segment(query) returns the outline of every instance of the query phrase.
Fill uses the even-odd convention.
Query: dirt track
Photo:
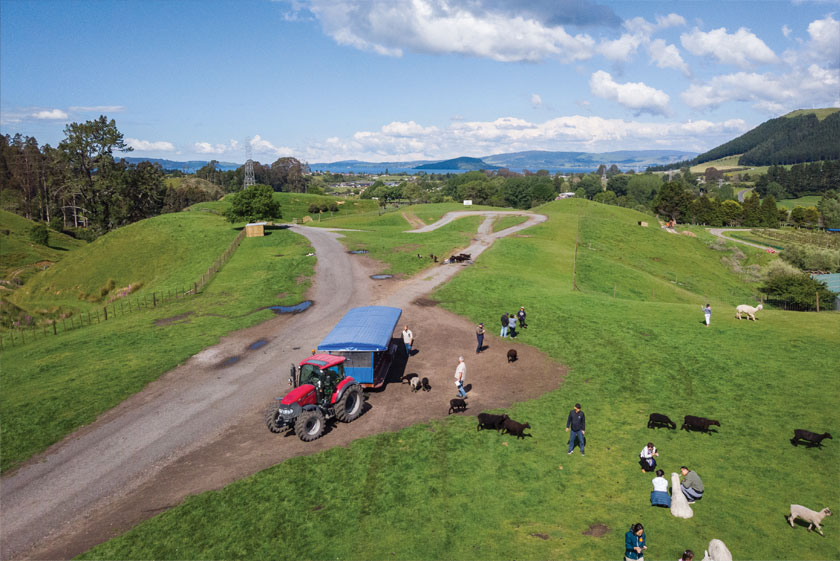
[[[339,233],[315,228],[293,228],[310,239],[318,257],[315,282],[308,296],[316,304],[302,314],[277,318],[225,337],[219,344],[202,351],[131,398],[2,479],[2,558],[68,559],[123,532],[139,522],[181,502],[186,496],[217,488],[295,456],[313,453],[379,432],[390,431],[447,414],[449,399],[454,396],[453,375],[459,353],[467,358],[467,383],[471,388],[468,414],[505,406],[547,392],[560,384],[565,370],[533,349],[501,340],[494,333],[499,314],[529,303],[510,302],[509,310],[494,310],[487,320],[489,349],[476,356],[474,326],[464,319],[437,308],[423,296],[467,265],[436,265],[408,280],[373,281],[368,276],[379,272],[376,262],[359,255],[348,255],[338,239]],[[404,309],[400,324],[409,323],[416,336],[419,353],[392,369],[392,379],[404,372],[416,372],[431,379],[432,392],[412,394],[407,385],[393,383],[370,395],[369,408],[357,422],[337,426],[316,442],[304,443],[295,437],[272,434],[265,428],[262,417],[265,404],[285,391],[289,364],[304,357],[350,307],[373,304],[390,305]],[[530,215],[528,222],[491,234],[493,216],[510,213],[480,212],[487,216],[469,248],[458,249],[476,257],[496,239],[546,220],[542,215]],[[508,365],[505,355],[509,348],[519,348],[520,361]],[[455,217],[448,215],[422,231],[443,225]],[[252,343],[266,341],[253,351]]]

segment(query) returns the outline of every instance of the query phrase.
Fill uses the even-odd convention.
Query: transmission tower
[[[252,156],[250,138],[246,138],[245,144],[246,150],[246,157],[244,177],[243,186],[243,190],[255,185],[255,179]]]

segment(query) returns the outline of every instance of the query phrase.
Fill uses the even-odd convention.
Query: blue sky
[[[114,119],[137,156],[243,162],[248,138],[255,160],[267,163],[286,155],[314,163],[343,160],[399,161],[485,155],[526,150],[600,151],[650,149],[706,150],[733,138],[771,118],[799,108],[840,107],[840,1],[696,1],[482,0],[105,1],[0,0],[0,133],[28,135],[55,146],[62,139],[65,125],[106,115]]]

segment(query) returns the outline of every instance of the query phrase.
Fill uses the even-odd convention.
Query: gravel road
[[[746,228],[732,228],[728,229],[724,228],[708,228],[708,231],[713,235],[717,236],[726,240],[750,246],[764,250],[769,250],[775,253],[776,249],[742,240],[730,237],[724,235],[725,232],[732,231],[749,231],[752,229]]]
[[[306,297],[315,303],[305,313],[279,317],[227,336],[220,343],[200,352],[115,408],[1,479],[0,558],[68,559],[199,492],[217,488],[298,455],[309,454],[379,432],[393,430],[446,415],[458,355],[463,353],[474,367],[469,415],[534,397],[559,386],[566,370],[530,347],[497,339],[489,328],[488,351],[476,356],[473,326],[465,320],[437,308],[423,297],[466,265],[430,265],[427,270],[405,280],[372,281],[369,276],[379,271],[379,264],[363,255],[349,255],[337,239],[341,232],[295,225],[292,230],[309,238],[318,259],[313,286]],[[401,323],[410,323],[421,352],[396,367],[396,374],[412,370],[430,378],[434,391],[423,395],[409,393],[407,386],[392,382],[382,391],[369,393],[368,410],[355,423],[335,427],[317,441],[305,444],[295,437],[272,434],[263,425],[262,412],[272,398],[285,392],[289,364],[300,360],[351,307],[375,304],[402,307]],[[457,250],[477,256],[498,239],[547,220],[545,216],[515,211],[530,218],[524,223],[497,233],[490,232],[494,218],[506,212],[458,212],[415,232],[429,231],[465,214],[487,215],[469,247]],[[508,348],[519,348],[520,361],[511,367],[504,358]],[[248,350],[257,341],[267,342],[256,350]],[[510,302],[510,312],[526,303]],[[495,325],[496,310],[487,325]]]

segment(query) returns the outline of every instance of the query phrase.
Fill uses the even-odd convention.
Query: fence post
[[[194,294],[197,294],[198,292],[198,284],[196,283],[194,283]]]
[[[820,311],[819,298],[819,292],[816,292],[816,311],[818,312]]]
[[[66,318],[62,318],[63,328],[63,332],[67,333],[66,332],[67,330],[66,327]]]
[[[614,282],[614,291],[613,298],[616,298],[617,286],[616,282],[615,284]]]
[[[104,320],[107,321],[108,319],[108,315],[107,306],[106,306],[103,308],[104,312]]]
[[[57,332],[56,323],[54,319],[52,323],[53,331],[54,335],[57,335]]]
[[[155,294],[157,294],[153,292],[152,297],[153,307],[156,307],[156,298]]]

